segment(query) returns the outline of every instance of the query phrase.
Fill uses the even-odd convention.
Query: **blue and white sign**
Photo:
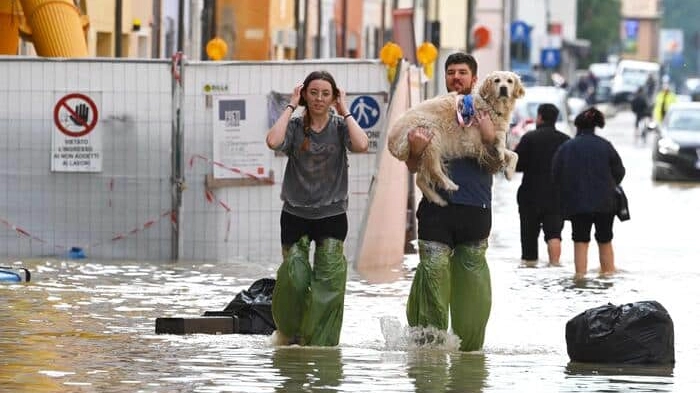
[[[627,19],[623,21],[624,25],[625,37],[629,39],[637,39],[638,37],[639,25],[639,20],[633,19]]]
[[[358,94],[348,93],[346,98],[350,104],[349,111],[360,127],[364,130],[368,137],[369,141],[368,153],[376,153],[380,147],[380,137],[385,131],[385,115],[387,103],[387,99],[386,95],[382,93],[372,94]]]
[[[530,42],[530,33],[531,27],[523,21],[518,20],[511,22],[510,30],[511,42]]]
[[[541,51],[541,57],[540,61],[541,65],[545,68],[554,68],[558,67],[561,62],[561,52],[559,49],[551,48],[543,48]]]
[[[372,127],[379,121],[381,114],[379,103],[372,97],[365,94],[354,99],[352,103],[351,102],[350,112],[362,129],[367,129]]]

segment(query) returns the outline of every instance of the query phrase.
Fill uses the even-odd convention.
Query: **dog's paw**
[[[457,191],[460,187],[448,178],[445,179],[443,179],[441,186],[444,190],[449,191]]]
[[[442,207],[448,206],[447,205],[448,203],[442,198],[441,197],[437,197],[436,200],[433,201],[434,203]]]
[[[508,151],[506,154],[506,161],[504,167],[504,174],[507,180],[511,180],[515,174],[518,160],[518,156],[517,153]]]
[[[504,170],[504,175],[507,180],[512,180],[512,179],[514,176],[515,172],[515,168],[507,167],[505,167]]]
[[[506,164],[503,170],[505,178],[508,180],[512,180],[515,174],[516,170],[516,165],[515,161],[512,160],[507,163]]]

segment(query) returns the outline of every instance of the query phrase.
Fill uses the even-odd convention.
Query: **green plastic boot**
[[[343,252],[343,241],[331,238],[326,238],[320,244],[316,244],[313,269],[310,287],[310,294],[302,328],[302,335],[305,345],[326,346],[336,346],[339,342],[340,333],[342,325],[344,304],[345,288],[347,276],[347,262]]]
[[[491,282],[489,268],[485,256],[488,242],[484,241],[476,245],[460,245],[456,247],[451,262],[451,278],[452,282],[451,307],[452,330],[461,338],[460,351],[473,351],[480,350],[483,346],[486,328],[490,313],[492,300],[491,295]]]
[[[420,261],[417,267],[411,288],[407,304],[407,320],[409,326],[432,326],[441,330],[447,330],[449,321],[450,280],[449,263],[452,252],[449,246],[439,242],[419,240],[419,249]]]
[[[282,344],[300,343],[302,320],[305,311],[311,278],[311,268],[309,262],[309,239],[305,236],[288,248],[283,248],[283,262],[278,269],[272,300],[272,315],[278,332],[282,337]]]

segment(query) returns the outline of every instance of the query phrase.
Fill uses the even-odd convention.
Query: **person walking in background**
[[[368,148],[368,137],[349,112],[344,91],[338,88],[332,75],[325,71],[314,71],[309,74],[301,85],[295,87],[289,103],[281,115],[267,133],[266,142],[269,148],[286,153],[288,158],[283,179],[281,195],[283,204],[280,221],[283,262],[277,272],[277,279],[272,298],[272,314],[277,327],[276,342],[282,344],[333,346],[338,344],[342,324],[347,268],[343,247],[348,228],[346,211],[348,206],[348,163],[347,150],[364,153]],[[309,261],[309,241],[315,242],[313,268]],[[305,108],[301,117],[291,117],[299,104]],[[333,106],[337,113],[330,111]]]
[[[650,116],[650,110],[648,101],[645,92],[644,87],[639,87],[634,97],[631,102],[631,109],[635,116],[635,135],[640,134],[639,129],[641,121],[645,117]]]
[[[451,317],[453,331],[461,340],[460,351],[472,351],[482,348],[491,307],[491,282],[486,253],[492,223],[491,208],[493,175],[498,169],[498,155],[494,145],[486,159],[488,168],[482,166],[473,158],[458,158],[447,162],[449,176],[460,188],[456,191],[437,190],[449,204],[443,207],[422,198],[417,211],[419,255],[420,260],[412,284],[407,305],[407,319],[410,326],[432,327],[447,331]],[[477,81],[477,63],[473,56],[465,53],[452,53],[445,62],[445,80],[447,91],[470,94]],[[420,157],[432,138],[430,131],[424,128],[409,131],[410,154],[406,164],[409,170],[414,174],[420,164]],[[495,127],[488,115],[477,114],[482,142],[493,145],[495,139]]]
[[[519,156],[516,171],[523,173],[522,182],[518,190],[517,197],[520,219],[521,258],[523,265],[530,267],[536,266],[538,261],[538,241],[540,230],[544,232],[544,238],[546,242],[550,266],[560,266],[561,244],[561,232],[563,228],[563,222],[552,186],[552,159],[558,147],[571,138],[554,127],[559,114],[558,108],[550,103],[544,103],[537,107],[536,130],[523,135],[515,150]]]
[[[574,247],[575,279],[581,279],[586,276],[591,228],[595,225],[595,238],[598,244],[600,271],[601,275],[609,275],[615,272],[614,252],[612,243],[613,235],[613,224],[616,208],[615,188],[624,178],[625,168],[617,151],[609,141],[595,134],[595,127],[603,128],[605,124],[604,114],[594,108],[588,108],[577,116],[574,123],[577,130],[576,136],[560,146],[553,158],[552,167],[553,182],[560,201],[561,211],[565,218],[571,221]]]
[[[631,111],[636,115],[635,127],[638,127],[640,122],[643,117],[650,115],[649,104],[645,92],[644,87],[639,87],[636,92],[631,102]]]
[[[677,101],[677,97],[673,91],[671,91],[669,83],[664,80],[661,90],[656,94],[654,106],[654,113],[653,111],[654,118],[657,123],[661,123],[665,117],[666,112],[670,106]]]
[[[596,94],[598,86],[598,80],[596,76],[592,71],[588,71],[587,76],[587,81],[588,87],[585,98],[586,102],[590,105],[594,105],[596,102]]]
[[[646,94],[647,99],[647,103],[651,101],[654,97],[654,93],[656,89],[656,81],[652,73],[649,73],[645,82]]]

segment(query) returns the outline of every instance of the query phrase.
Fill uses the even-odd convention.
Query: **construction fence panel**
[[[170,149],[172,88],[169,61],[79,60],[12,57],[0,58],[0,151],[0,253],[7,258],[19,258],[68,255],[112,259],[164,259],[169,255],[171,246]]]
[[[280,190],[287,157],[272,153],[265,145],[265,134],[280,107],[287,103],[290,92],[313,70],[323,69],[330,72],[354,104],[373,98],[379,103],[369,118],[363,117],[373,148],[369,153],[350,154],[350,175],[349,228],[345,254],[354,259],[368,203],[368,192],[376,170],[376,144],[382,134],[389,89],[383,64],[371,61],[239,62],[183,62],[176,90],[171,61],[118,59],[51,59],[0,56],[0,141],[0,246],[0,257],[10,258],[85,256],[92,259],[163,260],[174,258],[197,261],[241,259],[251,261],[277,259],[280,255],[279,217],[281,210]],[[173,206],[173,147],[184,156],[182,207]],[[223,109],[244,103],[245,119],[215,117]],[[183,136],[183,146],[173,145],[175,129]],[[244,143],[240,145],[230,139],[231,126]],[[240,157],[254,168],[236,167]],[[180,255],[172,254],[175,242],[181,244]],[[174,108],[180,103],[179,124]],[[355,116],[365,116],[355,106]]]

